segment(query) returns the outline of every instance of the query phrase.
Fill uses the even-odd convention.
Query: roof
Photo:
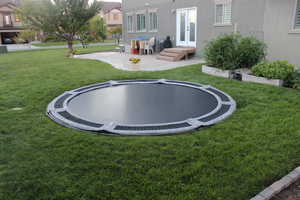
[[[101,1],[102,7],[102,11],[105,13],[109,12],[114,9],[118,9],[121,10],[122,4],[118,2],[105,2]]]
[[[20,4],[20,0],[0,0],[0,7],[7,5],[10,5],[8,4],[15,6],[19,6]]]

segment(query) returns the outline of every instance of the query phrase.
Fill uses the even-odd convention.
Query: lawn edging
[[[279,180],[275,182],[271,185],[259,193],[259,194],[249,200],[269,200],[277,194],[279,193],[297,181],[300,177],[300,165],[299,167],[295,169],[285,176]]]
[[[284,82],[283,80],[279,79],[269,79],[262,77],[258,77],[250,74],[244,73],[242,73],[242,81],[247,82],[252,82],[264,84],[273,85],[280,87],[282,87]]]
[[[207,74],[215,76],[220,77],[231,79],[233,78],[234,70],[223,70],[218,68],[205,65],[202,65],[202,72]]]

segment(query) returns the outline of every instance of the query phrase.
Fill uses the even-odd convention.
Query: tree
[[[109,31],[110,33],[113,37],[113,39],[114,37],[117,41],[119,45],[119,41],[122,34],[122,27],[120,26],[116,26],[118,27],[111,28]]]
[[[93,37],[97,40],[100,40],[100,38],[103,42],[106,38],[107,30],[105,22],[103,18],[99,16],[96,16],[90,20],[90,32]]]
[[[67,42],[70,53],[73,54],[74,51],[73,46],[73,42],[75,38],[80,32],[83,26],[85,26],[91,18],[92,18],[101,10],[101,6],[99,2],[95,1],[89,5],[89,0],[23,0],[22,6],[17,10],[24,22],[28,24],[33,28],[41,30],[46,33],[53,34]]]
[[[30,42],[34,41],[36,36],[36,31],[32,29],[27,29],[19,33],[17,37],[15,37],[16,44],[17,43],[23,43],[28,42],[30,45]]]
[[[78,35],[79,35],[79,39],[81,43],[83,48],[87,48],[89,42],[94,40],[94,39],[91,34],[90,32],[89,25],[90,24],[87,24],[83,26]]]

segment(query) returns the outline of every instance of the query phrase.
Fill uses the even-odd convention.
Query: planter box
[[[242,75],[242,81],[247,82],[252,82],[265,84],[279,86],[279,87],[283,86],[283,80],[277,79],[269,79],[262,77],[258,77],[244,73]]]
[[[202,68],[202,72],[208,74],[215,76],[226,78],[232,79],[231,78],[233,77],[234,71],[235,70],[222,70],[218,68],[206,66],[207,65],[203,65]]]

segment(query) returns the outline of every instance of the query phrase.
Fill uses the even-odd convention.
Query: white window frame
[[[214,9],[215,9],[214,16],[214,25],[217,26],[231,26],[232,24],[232,0],[215,0],[215,4]],[[217,22],[217,7],[218,5],[222,5],[222,22]],[[225,21],[226,10],[227,6],[230,6],[230,22],[225,22],[224,19]]]
[[[292,34],[297,33],[295,34],[300,34],[300,27],[298,28],[296,28],[296,19],[297,9],[298,1],[300,0],[295,0],[295,3],[293,8],[294,10],[292,16],[291,15],[290,29],[289,33]]]
[[[158,9],[150,9],[152,10],[148,10],[149,22],[149,32],[158,32],[158,25],[159,27],[158,22],[159,22],[158,17]],[[156,27],[155,29],[151,26],[154,25],[154,24],[155,23],[151,24],[152,23],[151,18],[151,14],[155,13],[156,15]]]
[[[126,21],[127,31],[129,33],[133,33],[135,29],[134,28],[134,17],[133,13],[127,13],[126,17]],[[129,17],[131,17],[131,26],[129,26]]]
[[[135,19],[136,23],[136,32],[146,32],[147,30],[147,21],[146,12],[147,11],[144,10],[136,12],[136,21]],[[138,16],[140,15],[143,15],[145,19],[145,25],[144,29],[140,29],[139,31],[138,17],[139,18]]]
[[[5,17],[3,17],[4,21],[3,23],[4,25],[5,26],[12,26],[12,18],[10,14],[6,14],[2,15]]]

